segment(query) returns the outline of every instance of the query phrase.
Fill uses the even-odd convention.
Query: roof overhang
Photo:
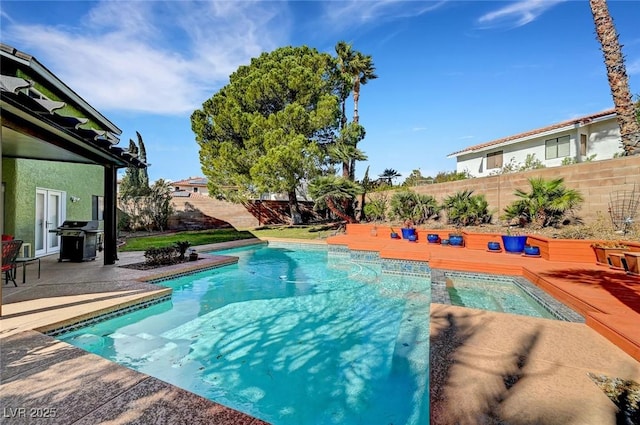
[[[39,84],[57,94],[58,98],[50,98],[37,91],[32,81],[13,75],[0,75],[1,136],[3,157],[70,162],[113,166],[120,168],[132,166],[140,169],[148,166],[135,155],[118,146],[120,130],[33,58],[6,45],[0,44],[1,62],[9,67],[27,67],[38,74]],[[67,103],[72,108],[64,110]],[[91,126],[84,126],[91,121]]]
[[[532,140],[550,136],[569,131],[575,130],[582,127],[596,123],[609,120],[616,118],[616,113],[596,117],[591,119],[586,119],[559,127],[555,127],[549,130],[528,134],[522,137],[518,137],[511,139],[508,138],[503,142],[491,144],[481,145],[475,148],[473,147],[460,151],[449,154],[446,158],[455,158],[472,154],[492,151],[512,145],[521,143]]]
[[[118,127],[93,107],[80,96],[58,78],[34,57],[5,44],[0,42],[0,55],[8,59],[32,70],[48,84],[64,95],[71,102],[93,118],[97,120],[109,130],[115,134],[120,135],[121,131]]]
[[[23,158],[30,159],[105,165],[114,165],[120,168],[130,166],[143,168],[147,165],[129,153],[125,150],[116,146],[110,141],[106,139],[101,139],[94,133],[95,137],[81,137],[75,129],[75,123],[71,129],[58,123],[53,118],[35,113],[7,96],[2,96],[0,103],[2,111],[2,123],[1,136],[3,157]]]

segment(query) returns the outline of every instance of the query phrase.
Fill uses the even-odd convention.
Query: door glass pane
[[[59,223],[60,203],[60,195],[50,193],[48,199],[48,220],[47,231],[55,229],[62,223]],[[49,233],[50,237],[48,247],[53,248],[58,247],[59,242],[59,238],[53,233]]]
[[[35,250],[44,250],[45,222],[45,217],[44,213],[45,209],[45,194],[39,191],[36,195],[36,221],[35,244]]]

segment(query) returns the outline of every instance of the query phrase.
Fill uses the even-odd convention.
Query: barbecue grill
[[[58,261],[69,260],[75,262],[80,262],[88,260],[95,260],[96,256],[96,250],[98,246],[98,239],[102,231],[99,227],[99,221],[95,220],[85,221],[77,221],[67,220],[54,231],[61,237],[61,242],[60,255]]]

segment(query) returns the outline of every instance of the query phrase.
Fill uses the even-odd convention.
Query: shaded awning
[[[21,78],[4,75],[0,75],[0,90],[5,91],[16,94],[18,91],[22,90],[31,86],[30,82],[26,80]]]
[[[63,108],[63,107],[67,105],[63,102],[57,101],[53,101],[48,99],[42,98],[33,98],[34,101],[40,105],[48,112],[51,114],[55,111],[54,110]]]

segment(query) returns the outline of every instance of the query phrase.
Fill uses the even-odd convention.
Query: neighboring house
[[[502,168],[510,163],[514,165],[524,164],[528,156],[540,161],[547,167],[559,166],[567,163],[582,162],[588,160],[601,160],[613,158],[616,153],[621,153],[621,144],[620,132],[614,109],[585,116],[466,148],[450,154],[447,158],[456,158],[456,172],[467,172],[473,177],[481,177],[499,173]]]
[[[117,258],[116,237],[116,182],[117,170],[128,166],[147,167],[136,156],[117,146],[121,130],[89,104],[33,57],[4,44],[0,44],[0,57],[1,153],[2,158],[0,170],[3,191],[0,226],[3,233],[10,234],[30,245],[32,256],[50,255],[60,251],[61,239],[53,231],[66,220],[100,220],[104,233],[104,264],[114,264]]]
[[[171,185],[173,187],[174,191],[172,196],[177,197],[189,197],[194,193],[199,194],[204,196],[208,196],[208,190],[207,186],[208,180],[206,177],[190,177],[183,180],[172,182]],[[281,193],[273,193],[269,192],[260,194],[260,196],[255,198],[257,200],[265,200],[284,201],[288,200],[288,195]],[[307,190],[306,183],[302,189],[302,195],[298,192],[298,200],[303,201],[309,200],[304,196]]]
[[[203,177],[188,177],[190,178],[170,183],[176,192],[180,192],[184,191],[192,193],[198,193],[204,195],[208,195],[207,182],[208,182],[207,178]]]

